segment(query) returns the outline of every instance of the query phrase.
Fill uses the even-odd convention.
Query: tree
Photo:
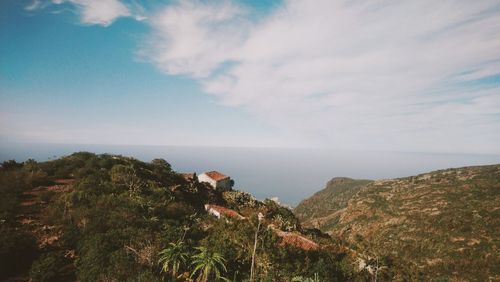
[[[159,158],[151,160],[151,163],[156,166],[165,168],[169,170],[171,170],[171,166],[166,160]]]
[[[191,277],[197,276],[196,280],[200,282],[205,282],[215,275],[215,280],[228,280],[221,276],[221,270],[227,271],[225,264],[225,260],[219,253],[209,251],[206,247],[197,247],[198,253],[192,257],[193,261],[192,264],[194,268],[192,272]]]
[[[173,277],[177,277],[178,272],[186,263],[188,257],[188,253],[186,247],[182,241],[175,243],[170,243],[168,247],[162,250],[159,254],[160,258],[159,257],[159,262],[162,267],[162,272],[171,272]]]
[[[22,167],[22,163],[19,163],[14,160],[7,160],[3,162],[0,167],[5,170],[9,170],[18,168]]]

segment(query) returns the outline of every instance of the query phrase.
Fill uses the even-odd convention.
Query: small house
[[[230,177],[216,171],[209,171],[211,172],[206,172],[199,175],[198,177],[198,181],[201,182],[205,182],[211,185],[214,189],[222,191],[226,191],[231,190],[232,187],[234,182],[233,181]]]

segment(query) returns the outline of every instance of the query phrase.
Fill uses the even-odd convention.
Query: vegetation
[[[173,277],[177,277],[180,268],[185,268],[188,257],[188,253],[184,244],[182,241],[174,243],[169,243],[169,247],[166,248],[159,253],[160,259],[159,257],[159,262],[161,265],[163,272],[168,273],[170,272]]]
[[[307,223],[314,226],[348,243],[351,250],[360,259],[360,265],[373,275],[383,280],[470,281],[491,281],[500,280],[500,233],[500,165],[441,170],[412,177],[390,180],[372,181],[342,180],[334,179],[327,187],[299,205],[294,212]]]
[[[205,247],[201,246],[196,248],[199,252],[193,256],[193,260],[192,265],[194,267],[192,272],[191,277],[197,277],[197,281],[206,282],[210,279],[211,281],[228,280],[221,276],[221,271],[227,272],[225,264],[225,259],[218,253],[210,251]]]
[[[220,280],[243,281],[250,279],[251,258],[258,223],[257,214],[261,211],[265,216],[258,232],[255,260],[255,281],[289,281],[294,277],[317,277],[322,281],[343,281],[356,278],[356,273],[351,266],[353,262],[339,244],[324,234],[302,228],[292,211],[269,200],[262,202],[243,192],[233,191],[223,193],[216,191],[206,184],[187,180],[173,170],[166,160],[157,159],[147,163],[128,157],[80,152],[62,158],[40,163],[30,160],[23,163],[12,161],[4,162],[0,170],[0,280],[65,281],[191,281],[211,281]],[[284,245],[273,227],[317,241],[322,248],[305,251],[293,245]],[[204,206],[208,203],[233,209],[243,215],[244,219],[223,218],[219,220],[206,212]]]
[[[0,172],[0,281],[67,281],[250,281],[253,255],[255,249],[254,281],[313,281],[420,280],[447,281],[461,279],[476,281],[498,280],[500,276],[499,242],[500,210],[500,166],[473,167],[439,171],[407,178],[380,181],[358,180],[339,178],[332,180],[325,189],[297,207],[296,212],[304,221],[306,227],[317,227],[330,233],[332,237],[315,228],[304,228],[291,210],[271,200],[258,201],[248,193],[235,190],[218,192],[206,184],[184,178],[173,170],[167,161],[158,158],[148,163],[128,157],[82,152],[40,164],[32,159],[22,163],[8,161],[3,163]],[[207,203],[231,209],[244,217],[217,218],[204,211]],[[265,215],[259,222],[258,213]]]
[[[344,177],[338,177],[330,180],[324,189],[316,193],[309,198],[304,200],[294,209],[294,213],[298,216],[304,225],[314,227],[322,226],[322,228],[335,225],[339,219],[339,214],[335,214],[335,212],[345,208],[352,196],[356,194],[361,188],[372,181],[370,180],[356,180]]]

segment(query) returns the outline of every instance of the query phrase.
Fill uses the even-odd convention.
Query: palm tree
[[[171,272],[172,276],[176,277],[179,270],[182,266],[186,264],[186,261],[188,257],[188,252],[187,254],[186,248],[183,242],[181,241],[175,243],[169,243],[169,246],[161,251],[159,254],[160,257],[158,262],[162,265],[162,272]]]
[[[192,257],[193,260],[192,265],[195,266],[191,274],[191,278],[197,275],[196,280],[200,282],[206,282],[210,279],[214,273],[215,276],[215,280],[223,280],[228,281],[227,279],[221,276],[221,270],[227,271],[225,264],[225,260],[219,253],[209,251],[206,247],[198,247],[196,248],[199,252]]]

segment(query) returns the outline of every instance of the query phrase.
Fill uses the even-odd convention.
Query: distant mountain
[[[447,281],[500,281],[500,165],[440,170],[411,177],[388,180],[372,181],[343,178],[334,178],[329,182],[324,190],[318,192],[298,205],[295,212],[304,225],[314,226],[332,235],[348,242],[352,251],[358,254],[360,267],[368,265],[368,271],[373,272],[379,267],[378,276],[390,279],[397,279]]]

